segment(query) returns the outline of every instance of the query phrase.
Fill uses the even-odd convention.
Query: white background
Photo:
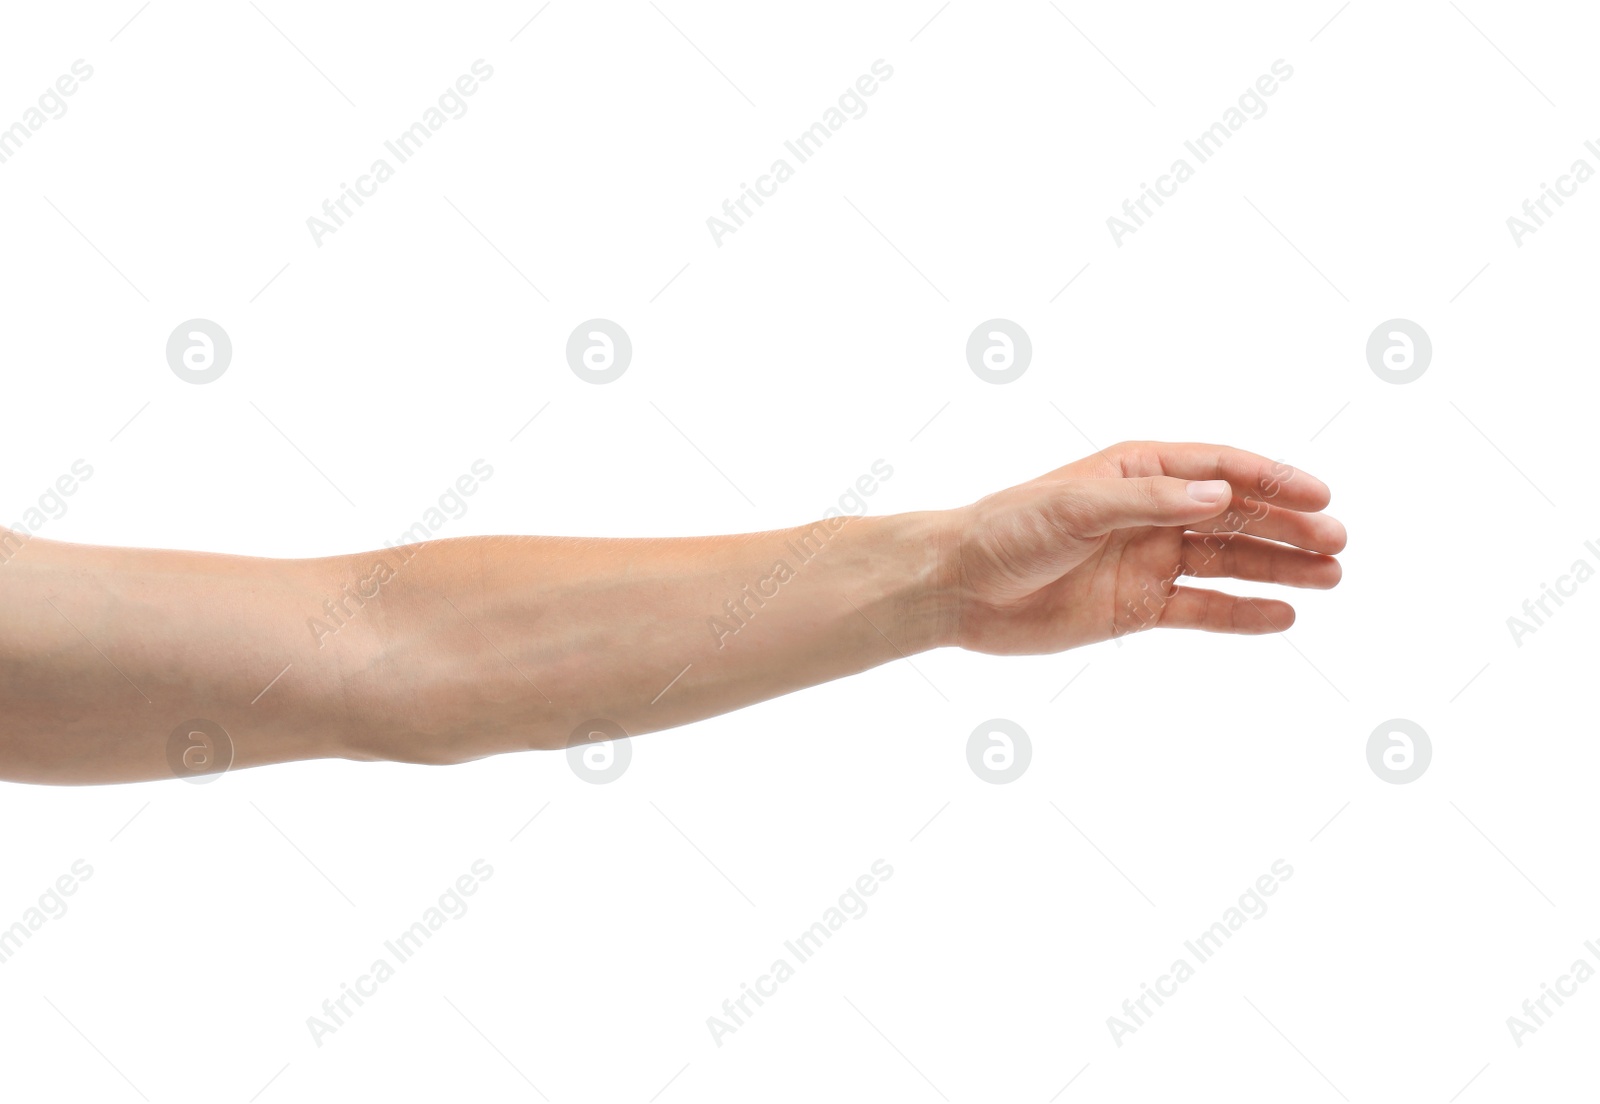
[[[1153,634],[1054,657],[1003,659],[943,651],[633,744],[632,767],[609,786],[579,781],[562,754],[508,756],[451,769],[316,762],[168,783],[80,790],[0,786],[0,925],[10,925],[79,858],[95,873],[0,972],[6,1095],[33,1100],[882,1100],[1527,1100],[1590,1085],[1600,983],[1587,984],[1518,1048],[1505,1022],[1600,938],[1592,669],[1600,584],[1580,591],[1519,648],[1505,622],[1600,538],[1592,497],[1596,181],[1518,246],[1505,222],[1600,137],[1593,13],[1573,4],[1090,5],[1074,2],[753,5],[662,2],[367,6],[125,3],[7,6],[0,32],[0,126],[14,122],[80,57],[95,74],[1,170],[4,398],[0,506],[9,524],[80,457],[95,470],[43,537],[303,557],[392,542],[480,457],[495,471],[447,534],[667,535],[758,530],[813,520],[879,458],[893,466],[872,513],[958,505],[1126,438],[1224,441],[1286,460],[1327,480],[1351,538],[1340,589],[1294,596],[1301,618],[1285,639]],[[495,70],[474,98],[339,231],[315,245],[305,223],[480,57]],[[719,248],[705,223],[881,57],[895,73],[828,145]],[[1294,76],[1141,230],[1115,245],[1105,221],[1282,58]],[[319,1048],[306,1024],[480,857],[495,874],[422,951]],[[824,949],[719,1048],[706,1023],[881,857],[895,873]],[[1294,877],[1120,1048],[1106,1024],[1280,858]],[[566,335],[591,317],[615,318],[633,337],[634,363],[615,384],[588,385],[565,365]],[[1426,327],[1435,351],[1425,376],[1401,387],[1376,378],[1363,351],[1375,326],[1397,316]],[[993,316],[1027,328],[1035,360],[1017,383],[991,386],[965,364],[967,334]],[[226,327],[235,358],[220,381],[193,387],[166,366],[168,333],[197,316]],[[990,786],[967,767],[968,734],[998,716],[1031,733],[1034,761],[1018,782]],[[1433,764],[1409,786],[1376,778],[1364,751],[1373,728],[1401,716],[1430,733]]]

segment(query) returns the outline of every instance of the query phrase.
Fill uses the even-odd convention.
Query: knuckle
[[[1151,476],[1131,481],[1133,483],[1141,504],[1153,508],[1159,508],[1167,503],[1167,483],[1164,477],[1155,477]]]
[[[1122,440],[1104,450],[1107,456],[1119,461],[1141,454],[1146,448],[1146,442],[1135,440]]]

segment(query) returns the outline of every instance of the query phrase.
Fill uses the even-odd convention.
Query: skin
[[[1295,620],[1288,603],[1175,585],[1181,575],[1323,589],[1338,584],[1345,528],[1323,512],[1330,492],[1319,480],[1258,455],[1218,445],[1126,442],[960,509],[841,519],[767,533],[682,539],[468,537],[353,555],[291,560],[68,544],[0,531],[0,779],[69,785],[151,780],[315,757],[457,764],[493,754],[672,728],[934,648],[952,646],[996,654],[1047,654],[1155,627],[1252,634],[1283,631]]]

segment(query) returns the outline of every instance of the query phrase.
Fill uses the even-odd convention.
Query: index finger
[[[1270,501],[1276,506],[1301,511],[1321,511],[1331,500],[1331,491],[1322,481],[1285,463],[1229,446],[1198,443],[1139,442],[1126,446],[1127,451],[1118,457],[1124,476],[1144,476],[1160,474],[1192,480],[1226,479],[1237,495]]]

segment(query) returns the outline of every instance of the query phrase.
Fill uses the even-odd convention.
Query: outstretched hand
[[[1220,577],[1321,589],[1334,587],[1342,575],[1336,555],[1347,543],[1344,525],[1322,512],[1330,500],[1329,488],[1314,477],[1256,454],[1218,445],[1129,441],[957,510],[957,645],[973,650],[999,654],[1049,653],[1158,626],[1247,634],[1282,631],[1294,622],[1294,608],[1278,599],[1239,597],[1208,589],[1175,585],[1179,576]]]

